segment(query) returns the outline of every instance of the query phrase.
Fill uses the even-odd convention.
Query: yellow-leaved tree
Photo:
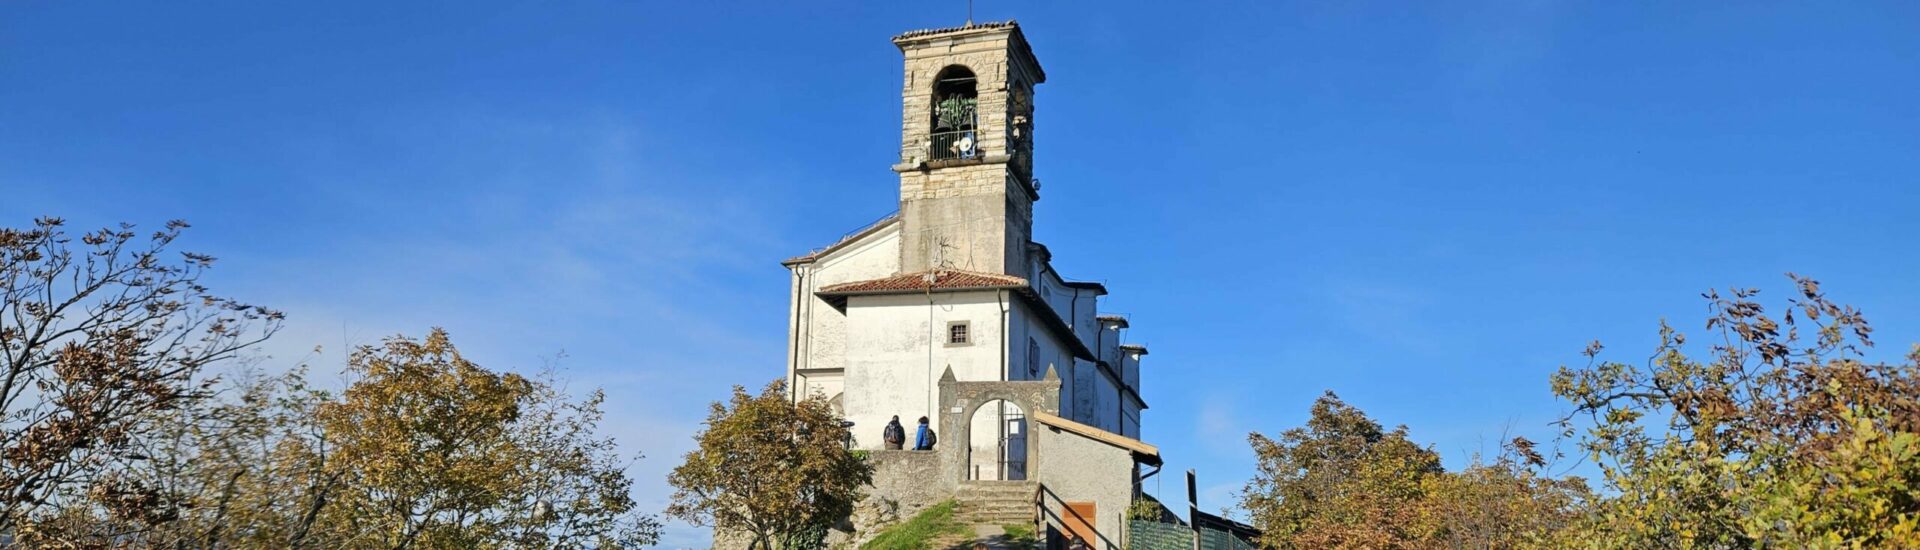
[[[1277,438],[1251,433],[1250,441],[1258,462],[1256,476],[1242,491],[1240,506],[1263,532],[1260,542],[1263,547],[1293,549],[1350,548],[1370,549],[1559,548],[1571,542],[1563,537],[1592,496],[1580,478],[1555,478],[1539,473],[1547,462],[1526,439],[1513,438],[1493,462],[1476,460],[1461,472],[1446,472],[1437,454],[1411,441],[1404,425],[1389,431],[1364,413],[1329,392],[1314,403],[1307,425],[1282,432]]]
[[[1258,462],[1256,476],[1245,488],[1240,505],[1263,531],[1262,545],[1281,548],[1400,547],[1418,539],[1418,504],[1425,478],[1443,472],[1438,455],[1410,441],[1404,426],[1389,432],[1363,412],[1328,392],[1314,403],[1306,426],[1290,429],[1273,439],[1257,433],[1248,436]]]
[[[303,371],[237,381],[221,406],[178,414],[142,452],[154,457],[150,467],[121,470],[118,475],[161,489],[156,506],[166,513],[131,518],[104,507],[70,509],[41,532],[58,534],[28,541],[46,545],[367,549],[450,548],[631,548],[656,542],[660,523],[635,509],[625,468],[612,440],[596,435],[602,398],[598,392],[577,402],[556,390],[548,375],[535,379],[486,369],[464,358],[440,329],[422,339],[395,337],[353,351],[347,369],[356,379],[339,395],[309,387]]]
[[[1662,322],[1659,345],[1644,365],[1598,360],[1599,343],[1588,347],[1588,366],[1562,369],[1552,379],[1554,392],[1574,405],[1563,426],[1604,473],[1610,496],[1601,500],[1578,536],[1585,545],[1606,548],[1920,548],[1920,390],[1920,347],[1900,362],[1870,362],[1862,355],[1872,344],[1870,327],[1859,310],[1831,302],[1814,280],[1789,274],[1799,291],[1777,315],[1768,313],[1751,288],[1705,294],[1710,307],[1704,353],[1689,347],[1689,337]]]
[[[764,549],[818,548],[828,529],[848,517],[872,476],[872,467],[859,455],[847,449],[850,433],[825,399],[819,397],[791,398],[784,380],[775,380],[756,397],[737,385],[729,401],[712,403],[705,429],[695,436],[699,445],[667,479],[675,489],[668,515],[748,538],[749,548]]]

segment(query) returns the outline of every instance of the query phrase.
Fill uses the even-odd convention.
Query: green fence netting
[[[1131,520],[1129,523],[1128,550],[1193,550],[1195,531],[1185,526],[1148,520]],[[1254,550],[1255,547],[1225,531],[1203,528],[1199,532],[1199,542],[1200,550]]]

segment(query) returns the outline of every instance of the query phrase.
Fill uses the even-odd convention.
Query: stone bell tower
[[[902,273],[942,269],[997,273],[1028,277],[1026,255],[1032,227],[1032,203],[1039,199],[1038,186],[1032,177],[1033,91],[1046,77],[1015,21],[909,32],[892,39],[905,57],[901,156],[893,170],[900,175],[902,231],[900,261]]]

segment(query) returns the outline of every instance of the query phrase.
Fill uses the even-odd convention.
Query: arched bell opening
[[[929,158],[935,160],[975,158],[978,154],[978,101],[977,80],[973,72],[964,66],[954,65],[942,70],[935,79],[929,138]]]

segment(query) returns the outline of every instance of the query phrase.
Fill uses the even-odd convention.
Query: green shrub
[[[1006,538],[1015,542],[1037,542],[1033,525],[1017,524],[1009,524],[1002,526]]]
[[[1149,520],[1157,521],[1161,519],[1161,513],[1162,507],[1156,502],[1144,499],[1140,499],[1132,502],[1127,511],[1127,515],[1128,519]]]

